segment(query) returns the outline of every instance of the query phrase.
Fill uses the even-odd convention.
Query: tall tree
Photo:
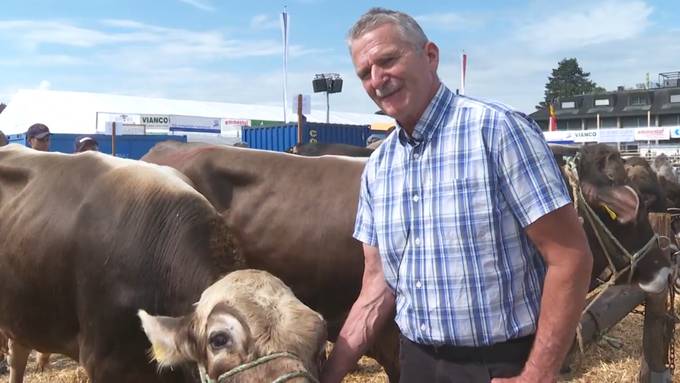
[[[552,70],[552,75],[548,77],[548,82],[546,83],[545,98],[536,108],[544,108],[547,102],[550,102],[556,98],[560,98],[591,93],[601,93],[607,91],[589,79],[590,73],[584,71],[579,65],[576,58],[565,58],[558,63],[558,67]]]

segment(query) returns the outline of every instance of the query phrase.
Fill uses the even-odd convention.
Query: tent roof
[[[120,114],[146,114],[177,115],[220,118],[277,121],[283,121],[283,112],[281,106],[252,105],[231,103],[153,98],[107,94],[48,90],[19,90],[12,98],[4,111],[0,115],[0,129],[7,134],[24,133],[32,123],[40,122],[46,124],[53,133],[71,133],[92,134],[97,132],[97,124],[102,125],[103,115]],[[330,123],[367,125],[377,122],[393,123],[393,118],[381,115],[330,111]],[[311,122],[326,122],[326,110],[312,110],[311,114],[305,117]],[[297,118],[294,114],[288,113],[288,119]]]

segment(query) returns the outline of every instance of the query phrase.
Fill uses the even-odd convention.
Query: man
[[[96,139],[90,136],[82,136],[76,138],[75,143],[75,153],[78,153],[88,151],[99,151],[99,147]]]
[[[398,127],[369,158],[364,172],[354,237],[364,243],[365,266],[361,292],[350,312],[322,374],[322,383],[340,382],[394,312],[401,332],[401,382],[553,382],[573,339],[588,287],[592,260],[587,241],[553,157],[536,124],[504,106],[456,96],[437,77],[439,54],[437,46],[428,39],[413,18],[403,13],[376,8],[364,14],[349,32],[348,42],[355,69],[367,93],[384,112],[397,120]]]
[[[50,147],[50,133],[49,128],[45,125],[41,123],[37,123],[30,126],[26,134],[28,143],[30,147],[36,150],[41,151],[49,151]]]

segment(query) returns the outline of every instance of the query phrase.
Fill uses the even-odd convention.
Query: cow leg
[[[368,351],[367,355],[375,359],[384,369],[389,379],[389,383],[395,383],[399,382],[400,375],[399,358],[400,347],[399,344],[399,330],[394,321],[390,319],[381,332],[377,337],[372,347]]]
[[[39,371],[44,372],[44,371],[46,367],[49,363],[50,353],[38,353],[37,358],[37,367]]]
[[[31,349],[24,346],[9,338],[8,344],[9,354],[9,364],[10,370],[9,379],[9,383],[22,383],[24,376],[29,354],[30,354]]]

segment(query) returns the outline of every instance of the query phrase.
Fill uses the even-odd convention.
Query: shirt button
[[[426,326],[424,323],[422,325],[421,323],[420,329],[423,331],[425,331],[427,327]]]
[[[419,198],[418,194],[417,194],[413,196],[413,200],[414,202],[418,202],[420,198]]]
[[[420,244],[420,240],[419,238],[415,238],[414,242],[416,246],[419,246]]]
[[[414,159],[418,159],[420,156],[420,154],[418,153],[414,153],[413,155]]]
[[[420,281],[417,281],[415,285],[417,289],[418,288],[421,288],[422,285]]]

